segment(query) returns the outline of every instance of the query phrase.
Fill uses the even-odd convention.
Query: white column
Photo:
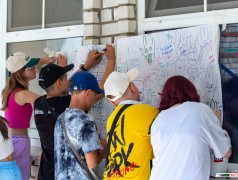
[[[6,56],[7,50],[5,38],[4,34],[6,34],[7,24],[7,0],[3,0],[1,1],[0,2],[0,23],[1,21],[0,26],[0,78],[1,76],[0,83],[0,89],[1,93],[4,87],[5,87],[6,81],[6,73],[5,62],[7,57]],[[0,95],[0,104],[2,101],[2,99]],[[0,115],[4,116],[2,115],[5,113],[1,112],[0,112]],[[1,105],[2,107],[2,104]]]
[[[144,25],[143,24],[145,20],[145,0],[138,0],[137,9],[137,13],[138,29],[138,34],[141,35],[139,34],[144,34],[144,28],[143,30]]]
[[[207,10],[207,0],[204,0],[204,12],[208,11]]]

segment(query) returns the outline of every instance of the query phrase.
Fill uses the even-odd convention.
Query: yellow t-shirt
[[[150,172],[151,168],[150,161],[153,157],[152,147],[150,141],[150,127],[153,121],[157,116],[159,112],[157,109],[149,105],[143,104],[136,104],[129,107],[123,112],[118,120],[116,127],[113,134],[110,149],[109,158],[109,162],[104,173],[104,180],[123,179],[144,180],[148,180],[150,176]],[[109,118],[107,122],[107,132],[109,132],[115,117],[120,109],[124,106],[122,105],[118,105]]]

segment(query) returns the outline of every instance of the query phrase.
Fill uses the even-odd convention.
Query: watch
[[[87,71],[87,70],[84,66],[84,64],[81,64],[80,67],[80,69],[84,70],[82,71]]]

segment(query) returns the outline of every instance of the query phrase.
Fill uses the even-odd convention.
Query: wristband
[[[80,69],[84,70],[82,71],[87,71],[87,69],[85,69],[84,64],[81,64],[80,67]]]

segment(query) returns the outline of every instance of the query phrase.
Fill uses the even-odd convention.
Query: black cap
[[[59,79],[59,77],[71,70],[73,69],[74,65],[72,64],[70,64],[64,67],[59,66],[55,64],[51,63],[42,68],[39,75],[39,81],[38,81],[40,86],[44,89],[48,88],[49,87]]]

